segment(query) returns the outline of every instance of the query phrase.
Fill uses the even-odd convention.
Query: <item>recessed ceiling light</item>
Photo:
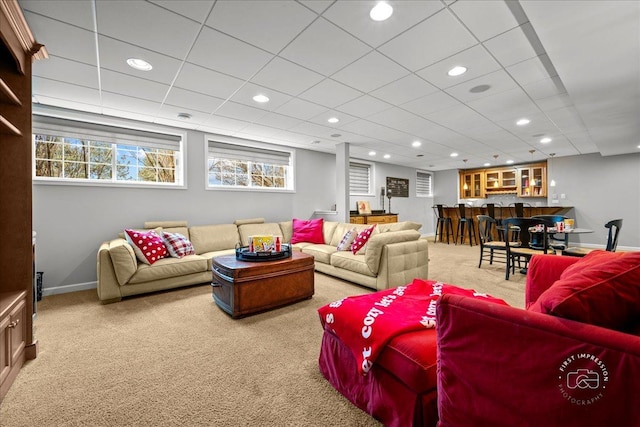
[[[134,58],[130,58],[125,62],[131,67],[138,70],[145,71],[149,71],[153,68],[151,64],[146,61],[142,59]]]
[[[254,101],[260,103],[265,103],[269,101],[269,99],[266,95],[260,94],[256,95],[253,98]]]
[[[463,66],[456,66],[449,70],[447,74],[450,76],[458,76],[464,74],[467,70],[467,68]]]
[[[545,143],[549,143],[553,140],[552,139],[548,137],[543,137],[545,138],[540,139],[540,143],[547,144]]]
[[[188,120],[192,118],[192,114],[182,112],[177,114],[177,117],[184,120]]]
[[[526,125],[530,123],[530,120],[525,118],[521,118],[523,119],[519,119],[516,123],[516,125],[521,126],[522,126]]]
[[[454,152],[450,154],[450,157],[457,157],[459,154],[455,152]]]
[[[331,134],[330,136],[335,138],[343,136],[342,135],[337,133],[335,134]]]
[[[335,117],[332,117],[327,120],[330,123],[338,123],[339,121],[339,119]]]
[[[385,154],[383,157],[386,159],[389,159],[391,156],[389,154]]]
[[[488,163],[484,163],[485,168],[486,167],[491,166],[491,163],[487,162]]]
[[[422,157],[425,155],[421,154],[417,154],[419,155],[416,155],[416,157]]]
[[[368,154],[371,156],[375,156],[376,154],[376,152],[374,151],[370,151]]]
[[[419,141],[414,141],[413,143],[412,141],[412,146],[415,147],[419,147],[421,146],[421,142]]]
[[[640,145],[639,145],[636,147],[640,149]]]
[[[513,164],[514,162],[514,160],[507,160],[506,163],[509,164]]]
[[[371,9],[370,14],[371,19],[375,21],[383,21],[389,18],[393,14],[393,9],[391,5],[384,1],[380,1]]]

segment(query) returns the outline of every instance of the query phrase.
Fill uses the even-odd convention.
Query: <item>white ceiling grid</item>
[[[117,1],[97,0],[18,0],[37,40],[46,45],[51,58],[33,63],[33,96],[39,104],[128,118],[333,153],[337,143],[351,143],[351,156],[423,169],[440,170],[480,166],[497,158],[519,162],[595,152],[608,155],[638,152],[640,129],[640,1],[617,1],[389,1],[395,12],[388,21],[374,22],[368,12],[377,1],[363,0],[314,1],[144,0]],[[130,57],[143,58],[154,66],[149,72],[133,70],[124,62]],[[448,69],[463,64],[469,71],[458,78],[447,76]],[[269,96],[270,102],[260,105],[251,99],[258,92]],[[521,116],[531,119],[529,126],[519,127],[514,124]],[[543,145],[538,140],[547,135],[554,141]],[[190,120],[178,119],[179,112],[192,115]],[[339,123],[327,123],[329,117],[339,117]]]

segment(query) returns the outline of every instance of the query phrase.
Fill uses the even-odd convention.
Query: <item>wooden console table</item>
[[[394,223],[398,222],[398,214],[388,213],[389,214],[383,214],[351,215],[350,216],[350,223],[355,224],[379,224]]]

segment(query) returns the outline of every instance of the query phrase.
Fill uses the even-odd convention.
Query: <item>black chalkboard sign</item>
[[[390,191],[392,197],[409,197],[409,180],[407,179],[398,178],[390,177],[386,177],[386,191],[388,195]]]

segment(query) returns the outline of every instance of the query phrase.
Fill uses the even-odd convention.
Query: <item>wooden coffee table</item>
[[[313,256],[299,252],[293,252],[291,257],[282,260],[253,262],[237,260],[235,255],[220,256],[212,258],[212,296],[218,306],[233,317],[237,318],[271,309],[313,297],[314,291],[314,260]]]

